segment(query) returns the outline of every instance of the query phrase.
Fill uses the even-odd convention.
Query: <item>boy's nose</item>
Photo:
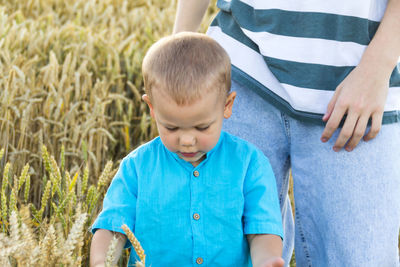
[[[191,146],[195,144],[195,137],[193,135],[187,134],[185,134],[180,137],[180,144],[183,146]]]

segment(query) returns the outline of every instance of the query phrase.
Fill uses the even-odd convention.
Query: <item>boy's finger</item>
[[[343,147],[352,136],[353,134],[359,117],[357,113],[349,113],[347,117],[338,137],[333,148],[333,150],[337,152],[338,151]]]
[[[355,129],[351,138],[347,144],[346,145],[345,149],[349,152],[353,150],[358,144],[362,137],[364,136],[366,129],[368,121],[368,116],[364,116],[359,118],[356,124]]]
[[[364,141],[368,141],[376,137],[376,136],[379,132],[381,128],[382,122],[383,112],[377,112],[372,115],[372,122],[371,127],[369,131],[364,137]]]
[[[284,263],[285,263],[283,259],[278,257],[271,260],[267,260],[269,261],[263,264],[262,263],[262,267],[284,267]]]
[[[336,106],[336,107],[333,111],[327,123],[321,136],[321,140],[322,142],[326,142],[330,139],[332,135],[338,127],[340,122],[344,115],[346,111],[346,109],[342,108],[340,108]]]

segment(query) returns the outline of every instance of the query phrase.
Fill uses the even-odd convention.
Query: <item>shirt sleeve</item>
[[[104,229],[125,234],[121,227],[124,223],[134,232],[136,213],[137,191],[137,175],[133,158],[128,156],[123,159],[116,174],[113,179],[108,189],[103,202],[103,208],[91,228],[91,232],[94,234],[97,229]],[[131,244],[127,241],[126,247]]]
[[[264,155],[261,151],[256,151],[251,157],[248,169],[244,183],[244,195],[245,199],[244,210],[244,234],[274,234],[280,236],[283,240],[283,234],[282,219],[279,202],[275,177],[268,159]]]

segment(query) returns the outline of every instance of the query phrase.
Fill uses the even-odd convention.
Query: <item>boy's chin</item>
[[[184,160],[196,166],[205,158],[205,153],[200,153],[199,151],[198,155],[191,157],[185,157],[185,156],[180,154],[179,157]],[[196,163],[197,165],[195,165]]]

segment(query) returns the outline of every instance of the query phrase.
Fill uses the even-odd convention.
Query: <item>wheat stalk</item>
[[[78,214],[75,222],[71,229],[67,239],[64,245],[62,255],[64,255],[62,262],[67,263],[71,261],[72,252],[75,248],[75,245],[81,242],[81,238],[84,224],[87,218],[87,213],[82,213],[84,214]]]
[[[5,192],[5,190],[9,182],[8,180],[9,178],[9,174],[11,166],[12,165],[8,162],[7,162],[4,168],[3,172],[2,185],[2,189],[1,187],[2,192]]]
[[[118,242],[118,238],[114,235],[113,234],[113,238],[110,243],[106,256],[105,266],[108,267],[113,267],[115,266],[114,261],[115,263],[115,255],[116,249]]]
[[[103,171],[100,176],[97,186],[97,191],[99,191],[109,182],[111,175],[110,176],[112,167],[112,161],[108,161]]]
[[[82,181],[80,195],[83,196],[85,194],[87,187],[89,175],[89,168],[87,164],[86,167],[85,167],[83,176]]]
[[[123,229],[132,245],[137,255],[139,256],[140,260],[140,261],[136,263],[136,266],[139,267],[145,266],[145,260],[146,256],[142,247],[140,243],[137,239],[133,233],[126,224],[125,224],[120,227]]]
[[[40,246],[40,255],[41,253],[40,259],[44,266],[53,266],[55,263],[57,256],[57,250],[56,252],[57,244],[55,229],[54,227],[51,223],[46,232],[46,234],[44,238],[40,243],[39,248]]]
[[[19,180],[18,186],[18,190],[20,190],[20,189],[26,180],[29,175],[28,173],[29,169],[29,163],[27,163],[24,167],[18,180]]]

